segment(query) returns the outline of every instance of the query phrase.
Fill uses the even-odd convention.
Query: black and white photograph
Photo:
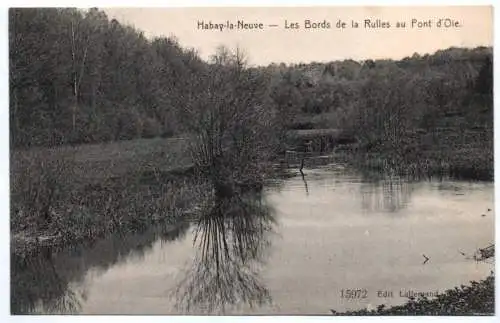
[[[8,82],[10,202],[10,315],[226,315],[405,316],[495,316],[495,231],[493,62],[494,6],[226,6],[207,7],[21,7],[8,9]]]

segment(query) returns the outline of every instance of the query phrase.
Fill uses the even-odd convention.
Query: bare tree
[[[195,135],[191,149],[196,167],[215,184],[216,191],[222,192],[235,185],[244,184],[252,185],[261,181],[271,158],[273,150],[276,145],[273,110],[268,107],[268,89],[266,79],[246,67],[246,58],[241,48],[232,53],[226,47],[219,47],[216,54],[212,58],[213,62],[198,79],[195,89],[197,89],[188,100],[185,110],[188,127]]]
[[[78,44],[78,38],[81,38],[83,33],[79,31],[80,23],[75,23],[75,20],[71,20],[71,31],[70,35],[71,45],[72,73],[72,77],[73,101],[71,109],[72,109],[72,130],[74,134],[76,130],[76,117],[78,106],[79,90],[81,86],[87,57],[88,49],[90,41],[90,31],[86,37],[82,44]],[[78,19],[77,21],[79,22],[82,20]]]

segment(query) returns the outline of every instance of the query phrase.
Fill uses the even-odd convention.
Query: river
[[[477,249],[494,242],[494,183],[445,180],[427,180],[411,181],[396,177],[370,178],[339,164],[334,163],[313,169],[306,169],[304,178],[299,175],[291,177],[276,185],[268,185],[261,194],[217,201],[201,211],[203,215],[198,226],[183,225],[176,228],[156,228],[140,234],[109,237],[87,246],[79,246],[55,253],[47,250],[38,257],[28,259],[12,258],[11,309],[14,313],[143,314],[215,313],[238,314],[329,314],[331,309],[341,311],[375,307],[380,304],[393,305],[405,303],[407,292],[438,292],[484,278],[493,270],[493,264],[470,259]],[[345,298],[351,289],[359,290],[354,298]]]

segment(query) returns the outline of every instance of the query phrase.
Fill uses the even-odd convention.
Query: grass
[[[407,315],[411,316],[426,315],[494,315],[495,311],[495,290],[494,275],[493,273],[485,279],[478,282],[471,281],[469,285],[462,285],[453,289],[449,289],[432,299],[422,296],[418,298],[410,297],[407,303],[403,305],[387,308],[381,304],[377,309],[371,310],[366,309],[355,311],[350,311],[343,313],[339,313],[332,311],[334,315],[344,316],[387,315]]]
[[[51,222],[30,221],[33,216],[26,212],[19,212],[14,215],[14,223],[29,223],[29,225],[14,227],[12,233],[12,247],[15,253],[28,254],[34,252],[39,246],[48,245],[63,245],[91,241],[117,231],[122,232],[135,232],[144,230],[153,224],[160,222],[174,224],[183,220],[188,213],[195,208],[196,204],[204,193],[204,187],[187,179],[177,179],[165,184],[137,186],[129,185],[104,186],[85,193],[73,191],[64,198],[58,199],[58,203],[51,206]]]
[[[335,117],[335,113],[325,113],[317,115],[302,115],[295,121],[304,126],[288,132],[288,149],[297,148],[302,151],[305,147],[304,143],[312,140],[314,149],[318,151],[324,149],[326,140],[326,148],[332,148],[346,159],[345,161],[362,170],[370,170],[378,172],[397,172],[401,175],[430,176],[447,176],[460,179],[492,181],[494,173],[493,168],[493,131],[491,102],[485,102],[483,107],[474,105],[455,115],[438,115],[427,128],[419,128],[421,121],[416,120],[410,121],[408,126],[403,129],[397,127],[384,129],[384,125],[368,122],[365,126],[361,126],[349,128],[348,123],[343,124]]]
[[[422,177],[429,176],[437,176],[450,177],[459,179],[492,181],[494,173],[493,150],[493,130],[487,128],[472,130],[465,130],[461,132],[456,129],[452,128],[442,130],[438,132],[429,132],[422,130],[407,133],[404,138],[398,138],[397,143],[386,140],[365,140],[355,144],[335,145],[334,150],[345,157],[347,162],[360,169],[381,172],[395,172],[401,175]],[[309,131],[303,139],[309,139]]]
[[[73,181],[86,183],[93,182],[99,182],[104,179],[123,176],[132,173],[148,171],[167,171],[177,168],[189,166],[191,162],[190,156],[187,150],[188,137],[179,137],[175,138],[166,138],[140,139],[107,143],[71,146],[67,145],[54,148],[32,148],[28,150],[17,150],[11,152],[11,165],[21,164],[16,168],[23,169],[35,159],[41,157],[48,162],[60,160],[71,162],[72,166],[70,175]]]
[[[17,254],[28,254],[36,251],[40,245],[66,245],[95,239],[117,230],[128,231],[142,230],[153,223],[161,221],[174,221],[193,208],[205,193],[206,187],[192,177],[183,174],[190,165],[190,159],[187,153],[185,139],[165,139],[138,140],[96,145],[67,146],[54,149],[43,149],[39,148],[22,151],[14,151],[11,155],[11,242],[12,250]]]
[[[431,177],[449,177],[457,179],[492,181],[494,173],[493,168],[492,153],[485,153],[483,149],[472,149],[444,150],[422,150],[419,155],[412,158],[406,158],[389,154],[376,152],[368,153],[362,153],[351,158],[350,162],[358,168],[385,173],[392,171],[405,176],[413,176],[418,178]],[[491,154],[491,158],[487,155]]]

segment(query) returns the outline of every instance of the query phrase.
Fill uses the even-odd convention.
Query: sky
[[[149,37],[175,35],[183,47],[195,48],[202,58],[207,58],[214,53],[217,46],[225,45],[231,48],[238,46],[246,52],[252,65],[266,65],[272,63],[295,63],[315,61],[319,62],[348,59],[360,60],[386,58],[401,59],[414,53],[425,54],[454,46],[461,47],[493,46],[493,10],[491,6],[431,6],[419,7],[397,6],[375,7],[364,6],[352,7],[339,7],[244,7],[136,8],[103,8],[109,18],[114,18],[123,23],[132,25],[141,30]],[[226,24],[227,21],[236,25],[239,20],[249,23],[262,23],[265,29],[257,30],[226,29],[222,31],[216,29],[206,30],[198,28],[198,23]],[[314,22],[330,22],[330,29],[305,29],[305,19]],[[379,25],[384,21],[390,24],[391,28],[365,28],[365,19],[369,19],[376,24],[379,18]],[[459,26],[437,28],[438,20],[447,18],[457,22]],[[428,23],[419,27],[411,24],[413,19]],[[345,28],[335,28],[339,19],[345,22]],[[396,22],[406,22],[406,28],[396,28]],[[352,28],[352,21],[359,22],[359,28]],[[299,29],[290,29],[293,23],[299,23]],[[267,27],[273,23],[278,27]]]

